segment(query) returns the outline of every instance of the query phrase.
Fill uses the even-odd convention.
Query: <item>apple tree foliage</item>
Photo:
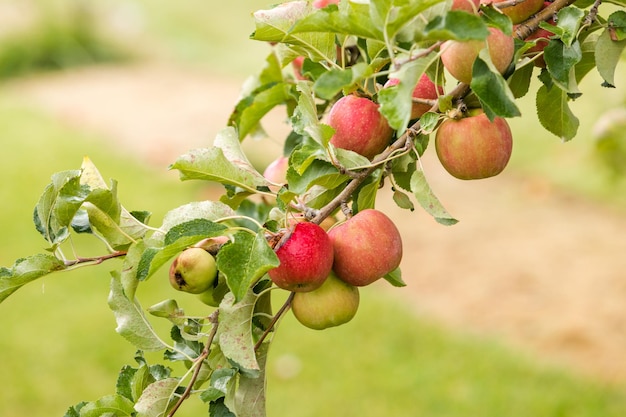
[[[540,123],[559,139],[570,140],[577,134],[578,120],[568,103],[583,96],[578,84],[589,71],[598,71],[607,87],[615,86],[615,69],[626,43],[625,0],[612,0],[607,4],[585,0],[556,0],[516,28],[497,6],[484,6],[475,14],[450,9],[450,0],[344,0],[320,9],[305,1],[293,1],[255,12],[252,39],[272,46],[262,68],[247,84],[226,125],[210,147],[193,150],[175,159],[170,168],[179,172],[181,179],[215,182],[224,186],[220,200],[191,202],[168,212],[157,227],[149,225],[150,212],[128,212],[117,198],[117,182],[106,182],[89,158],[77,169],[55,173],[36,204],[33,223],[48,245],[46,252],[18,259],[13,266],[0,268],[0,302],[26,284],[48,274],[121,257],[121,266],[111,274],[108,303],[117,321],[117,332],[137,349],[135,362],[122,368],[111,395],[69,407],[66,416],[172,416],[190,396],[205,402],[210,416],[265,416],[265,362],[278,318],[289,308],[287,303],[273,314],[269,289],[274,288],[266,273],[279,264],[271,240],[295,212],[318,224],[325,218],[374,207],[379,189],[392,186],[394,201],[402,208],[413,210],[415,203],[445,226],[457,223],[431,190],[419,161],[442,117],[463,107],[481,107],[490,119],[523,117],[515,101],[528,93],[532,77],[542,83],[535,96]],[[216,254],[219,273],[229,287],[218,308],[208,310],[206,318],[188,317],[173,298],[145,308],[141,303],[141,286],[185,248],[219,235],[229,238]],[[396,134],[386,149],[372,160],[329,144],[333,131],[323,118],[337,98],[354,93],[374,99]],[[473,65],[473,77],[469,86],[447,78],[441,66],[439,46],[446,40],[485,40],[489,27],[496,27],[515,38],[515,59],[504,75],[495,70],[488,53],[481,52]],[[277,190],[250,162],[240,146],[246,138],[263,134],[262,122],[269,111],[279,106],[284,109],[292,131],[284,140],[284,154],[290,158],[286,184]],[[424,72],[447,89],[419,120],[411,120],[412,88]],[[102,242],[103,255],[89,258],[68,257],[64,251],[74,234],[89,234]],[[544,50],[545,68],[536,67],[526,53],[535,43],[523,40],[541,26],[553,34]],[[169,335],[159,334],[153,326],[154,320],[168,320],[172,327]],[[148,364],[143,352],[162,351],[163,362]],[[404,286],[399,269],[384,277],[393,285]],[[166,363],[180,361],[186,365],[186,372],[176,375]],[[300,76],[295,78],[291,64],[298,57],[304,57]],[[395,87],[381,88],[391,75],[401,81]]]

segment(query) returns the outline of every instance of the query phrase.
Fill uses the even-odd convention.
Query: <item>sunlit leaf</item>
[[[5,299],[24,285],[53,272],[64,270],[66,267],[64,262],[49,254],[38,254],[26,258],[18,259],[11,268],[0,267],[0,302],[4,301]]]
[[[240,367],[248,371],[257,372],[261,369],[254,350],[254,343],[252,329],[252,318],[257,297],[250,289],[243,298],[237,303],[232,293],[227,293],[220,305],[220,318],[217,337],[223,354],[230,360],[234,362]]]
[[[137,300],[128,298],[124,292],[121,283],[120,277],[118,273],[112,273],[111,287],[108,299],[108,303],[115,316],[117,324],[116,331],[131,343],[139,349],[147,351],[161,350],[167,346],[160,339],[144,314],[140,305]]]
[[[412,175],[410,183],[411,189],[422,208],[432,216],[439,223],[445,225],[455,225],[459,220],[454,219],[447,211],[435,195],[429,185],[422,170],[416,170]]]
[[[269,270],[279,265],[278,258],[267,242],[263,230],[255,235],[247,232],[237,232],[234,236],[234,241],[228,243],[221,248],[217,256],[217,265],[219,270],[226,278],[229,287],[235,296],[236,302],[242,300],[245,295],[253,284],[257,281]]]
[[[158,380],[147,386],[134,406],[135,411],[137,411],[137,417],[161,417],[165,416],[174,394],[179,385],[179,380],[176,378],[166,378],[168,379]]]
[[[134,416],[133,402],[126,397],[119,395],[108,395],[96,401],[87,403],[80,409],[80,417],[99,417],[103,416],[114,417]]]

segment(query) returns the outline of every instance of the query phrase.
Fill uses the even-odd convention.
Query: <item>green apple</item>
[[[268,271],[268,275],[277,286],[289,291],[300,292],[311,291],[321,286],[331,271],[333,260],[333,248],[326,231],[316,224],[308,222],[300,222],[286,233],[274,249],[280,262],[279,266]]]
[[[194,294],[199,294],[208,290],[213,284],[217,276],[217,267],[215,259],[211,254],[204,249],[199,247],[191,247],[181,252],[170,265],[169,278],[170,283],[174,289]]]
[[[403,250],[401,236],[393,221],[382,212],[374,209],[367,209],[359,212],[344,222],[337,225],[329,230],[329,236],[333,245],[334,255],[333,271],[343,281],[356,286],[363,286],[368,285],[396,269],[400,265]]]
[[[512,151],[512,134],[508,124],[505,119],[496,117],[492,123],[479,109],[478,114],[471,112],[469,116],[458,119],[446,119],[438,128],[435,138],[435,147],[437,155],[442,165],[451,175],[459,179],[467,180],[488,178],[496,175],[503,171],[509,161]]]
[[[341,325],[350,321],[356,314],[359,304],[360,298],[358,288],[342,281],[332,272],[321,286],[313,291],[296,293],[291,303],[291,308],[294,315],[300,323],[309,328],[317,330],[322,330],[327,328]]]
[[[198,295],[198,299],[206,305],[214,307],[218,307],[222,300],[225,295],[229,292],[229,288],[227,284],[226,280],[220,273],[218,277],[210,287],[205,291],[199,294]]]

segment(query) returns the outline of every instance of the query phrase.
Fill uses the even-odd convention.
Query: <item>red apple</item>
[[[302,75],[302,68],[304,61],[305,57],[303,56],[298,56],[292,61],[292,65],[294,73],[294,76],[299,80],[303,80],[308,79]]]
[[[435,138],[435,148],[439,159],[445,169],[454,177],[465,180],[486,178],[494,176],[503,171],[509,161],[512,150],[512,135],[508,124],[505,119],[496,117],[492,123],[484,113],[457,119],[446,119],[438,128]]]
[[[505,34],[497,28],[489,27],[490,34],[485,41],[447,41],[442,44],[441,49],[442,50],[441,59],[444,66],[453,77],[464,83],[469,84],[472,78],[472,68],[475,60],[481,50],[487,45],[492,62],[498,71],[502,74],[507,69],[514,55],[514,41],[512,37]]]
[[[336,131],[329,142],[339,148],[350,150],[360,154],[370,159],[384,150],[393,136],[393,131],[385,118],[379,111],[379,105],[367,98],[350,95],[341,98],[332,106],[328,118],[328,124]]]
[[[511,19],[512,23],[515,24],[523,22],[543,8],[544,0],[523,0],[512,6],[502,8],[500,11]],[[480,3],[485,5],[492,4],[498,5],[497,4],[509,0],[480,0]]]
[[[470,13],[477,13],[478,9],[480,5],[480,0],[453,0],[452,3],[451,10],[459,10],[466,11]]]
[[[358,309],[360,296],[358,288],[339,279],[332,271],[322,286],[310,292],[302,292],[296,293],[291,303],[291,308],[294,315],[300,323],[309,328],[317,330],[322,330],[327,328],[341,325],[347,323],[355,316]]]
[[[402,257],[402,242],[400,234],[392,220],[383,213],[374,209],[365,209],[344,222],[330,229],[329,234],[334,251],[334,259],[333,270],[341,280],[355,286],[364,286],[372,283],[397,268],[400,264]]]
[[[429,78],[427,74],[422,74],[416,85],[412,94],[412,97],[416,99],[429,100],[436,100],[441,95],[443,95],[444,91],[442,86],[436,86],[434,82]],[[414,119],[421,117],[425,113],[429,111],[432,106],[422,103],[414,103],[412,107],[411,118]],[[396,78],[390,78],[385,85],[386,87],[396,85],[401,81]]]
[[[276,246],[275,251],[280,263],[278,267],[271,269],[268,273],[272,281],[279,287],[289,291],[300,292],[311,291],[321,286],[328,276],[331,270],[333,262],[333,248],[328,235],[320,226],[310,222],[296,223],[294,228],[287,233]]]
[[[264,171],[263,175],[266,179],[274,184],[279,187],[270,187],[273,191],[277,191],[281,186],[287,183],[286,175],[288,168],[288,158],[284,156],[280,156],[269,164]]]
[[[313,7],[319,9],[323,8],[331,4],[339,4],[339,1],[341,0],[314,0],[312,4]]]

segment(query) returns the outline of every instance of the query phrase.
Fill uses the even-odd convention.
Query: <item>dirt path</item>
[[[430,154],[424,160],[431,184],[450,212],[462,221],[455,227],[443,227],[421,212],[409,213],[381,200],[382,204],[401,225],[406,247],[403,272],[409,288],[396,292],[414,307],[417,313],[465,330],[493,335],[545,357],[610,381],[626,380],[626,235],[626,217],[584,201],[557,193],[542,181],[516,178],[509,172],[495,179],[469,183],[455,180],[441,172]],[[101,131],[150,162],[162,167],[172,162],[172,157],[194,147],[207,145],[223,126],[239,92],[241,80],[216,80],[203,73],[164,67],[136,67],[132,68],[97,68],[41,78],[15,86],[27,100],[76,126]],[[268,160],[280,151],[279,143],[265,141],[254,150],[266,152]],[[278,138],[281,131],[281,114],[276,114],[269,126]]]

